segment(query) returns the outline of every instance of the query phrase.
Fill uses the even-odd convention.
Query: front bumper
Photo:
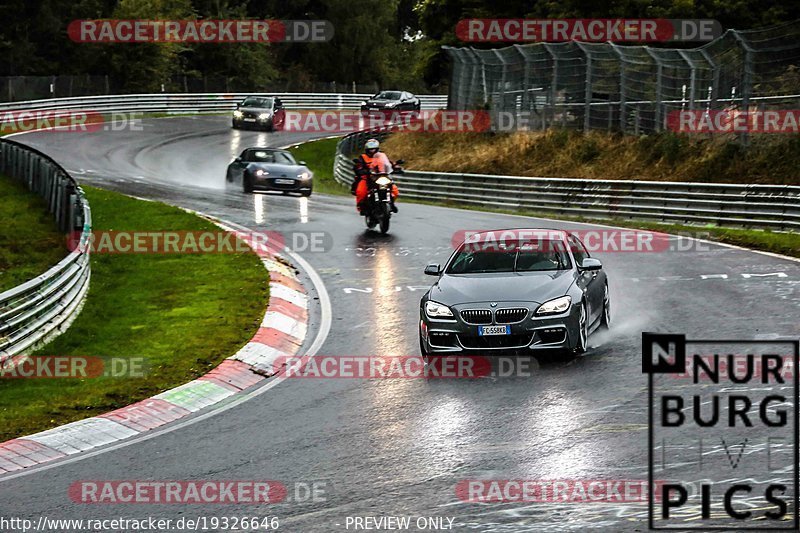
[[[260,129],[267,128],[272,122],[272,116],[266,119],[260,119],[256,118],[251,120],[252,119],[238,118],[232,118],[232,125],[236,128],[244,129],[247,128]]]
[[[424,310],[420,309],[420,337],[426,350],[433,354],[468,353],[480,353],[484,354],[514,352],[526,352],[550,350],[559,350],[566,351],[573,350],[577,344],[579,336],[579,306],[573,305],[567,312],[560,315],[541,317],[532,317],[531,313],[521,322],[510,325],[511,335],[485,336],[478,336],[478,326],[465,323],[456,312],[456,319],[448,321],[431,319],[425,315]],[[494,323],[486,325],[504,325]]]
[[[303,180],[298,178],[280,177],[260,177],[252,176],[251,181],[254,190],[269,191],[277,191],[300,192],[312,190],[313,184],[313,180]],[[280,180],[292,181],[292,183],[279,183]]]

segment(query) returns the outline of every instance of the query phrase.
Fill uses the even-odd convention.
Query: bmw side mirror
[[[602,264],[600,260],[593,258],[585,258],[582,262],[580,266],[580,270],[591,271],[596,271],[602,269]]]
[[[241,157],[237,157],[233,160],[236,162],[242,162],[242,158]]]
[[[435,263],[431,263],[426,266],[424,272],[426,275],[439,276],[441,272],[441,267],[439,264]]]

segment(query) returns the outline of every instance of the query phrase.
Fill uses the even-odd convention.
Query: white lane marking
[[[222,413],[261,395],[287,379],[285,376],[280,375],[269,378],[263,386],[243,396],[232,396],[232,400],[224,406],[220,406],[202,414],[159,430],[148,431],[130,439],[101,449],[76,455],[67,459],[32,467],[16,473],[0,477],[0,484],[7,481],[67,465],[109,452],[118,450],[184,428]],[[305,355],[312,357],[316,355],[324,343],[330,331],[332,323],[332,308],[331,301],[324,283],[320,276],[308,262],[294,252],[286,250],[286,254],[303,269],[311,281],[318,296],[321,308],[321,323],[314,340]],[[241,225],[197,212],[201,215],[218,220],[224,224],[238,228],[244,231],[254,231]]]

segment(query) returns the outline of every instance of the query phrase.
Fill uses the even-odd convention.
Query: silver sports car
[[[607,277],[599,260],[591,257],[580,240],[566,231],[542,229],[517,229],[483,232],[472,235],[456,249],[443,268],[438,263],[426,266],[425,273],[440,278],[421,299],[419,330],[422,355],[443,355],[462,352],[510,351],[520,353],[542,350],[576,353],[585,352],[589,335],[598,328],[607,328],[610,323],[610,303]]]

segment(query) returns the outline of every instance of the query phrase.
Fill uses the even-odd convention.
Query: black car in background
[[[405,91],[387,90],[378,93],[367,100],[363,101],[361,105],[361,113],[380,112],[403,111],[420,111],[421,105],[419,98],[411,93]]]
[[[249,96],[242,101],[233,112],[232,125],[234,129],[249,127],[273,131],[282,127],[285,117],[285,113],[283,105],[279,98],[271,97]]]
[[[262,147],[255,147],[246,149],[229,164],[226,175],[226,183],[231,184],[241,184],[243,191],[249,193],[256,190],[269,191],[279,191],[284,193],[295,192],[307,197],[311,195],[313,187],[313,174],[303,161],[297,162],[291,153],[285,150]]]

